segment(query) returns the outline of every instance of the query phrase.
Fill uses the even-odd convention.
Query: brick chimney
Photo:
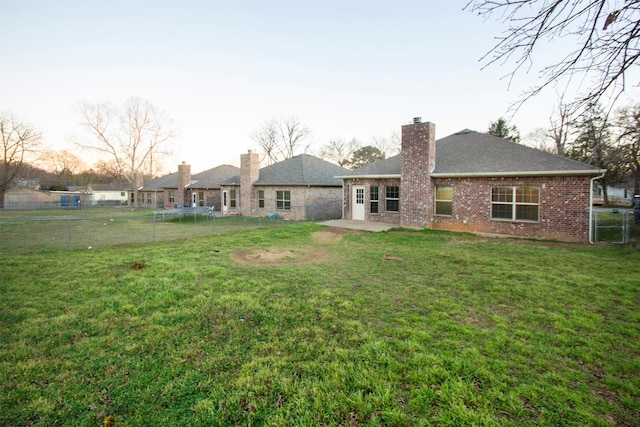
[[[183,206],[190,201],[186,193],[186,187],[190,184],[191,180],[191,166],[186,164],[183,160],[181,165],[178,166],[178,177],[177,188],[175,196],[175,203],[178,203]]]
[[[241,155],[240,167],[241,171],[240,182],[240,192],[239,196],[240,200],[240,208],[244,215],[249,215],[249,211],[256,208],[255,197],[253,187],[253,183],[259,179],[259,165],[260,167],[259,155],[250,150],[245,154]]]
[[[423,123],[420,117],[415,117],[412,124],[402,126],[401,148],[402,156],[400,193],[400,226],[410,228],[427,228],[434,213],[433,187],[430,176],[435,166],[435,124],[428,122]]]

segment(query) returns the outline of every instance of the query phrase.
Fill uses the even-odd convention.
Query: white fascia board
[[[493,172],[471,173],[432,173],[431,178],[472,178],[495,177],[520,177],[524,176],[528,177],[535,176],[587,176],[598,175],[606,172],[606,169],[599,169],[595,170],[551,171],[538,171],[516,172]]]
[[[390,174],[386,175],[353,175],[339,176],[335,176],[336,179],[400,179],[402,175],[398,174]]]

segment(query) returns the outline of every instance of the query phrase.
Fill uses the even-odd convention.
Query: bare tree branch
[[[534,53],[556,39],[567,39],[576,47],[556,63],[544,65],[539,69],[542,83],[525,91],[511,107],[514,112],[530,99],[551,86],[560,85],[567,87],[571,84],[589,84],[589,88],[566,106],[574,113],[587,110],[592,106],[602,102],[612,106],[627,87],[627,74],[637,63],[640,53],[640,0],[609,1],[601,0],[470,0],[464,8],[487,18],[494,16],[509,24],[509,28],[498,38],[495,46],[481,58],[485,68],[497,64],[502,65],[513,62],[513,70],[504,77],[509,77],[511,83],[517,74],[528,64],[527,72],[534,61]]]
[[[0,117],[0,134],[1,138],[0,155],[0,205],[3,204],[5,191],[8,190],[12,182],[18,175],[25,165],[25,159],[28,155],[36,153],[41,143],[41,134],[28,125],[13,116],[2,114]]]

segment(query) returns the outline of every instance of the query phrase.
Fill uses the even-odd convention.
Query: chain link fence
[[[157,242],[225,234],[266,227],[281,227],[295,222],[326,219],[319,213],[326,212],[326,207],[322,205],[293,207],[284,215],[280,212],[261,209],[244,212],[230,212],[226,214],[205,208],[188,208],[168,210],[155,210],[129,207],[91,208],[78,207],[72,208],[13,210],[8,209],[0,210],[0,255],[6,254],[61,250],[93,249],[124,244]]]
[[[636,239],[640,233],[640,221],[637,221],[636,215],[633,210],[629,209],[605,208],[595,208],[592,215],[593,239],[595,243],[611,243],[624,244],[629,243],[632,239]]]

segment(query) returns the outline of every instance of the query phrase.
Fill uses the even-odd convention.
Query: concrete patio
[[[386,231],[397,226],[390,224],[372,222],[362,221],[358,221],[343,219],[338,219],[334,220],[319,222],[320,225],[331,227],[349,229],[367,231],[375,232],[379,232]]]

